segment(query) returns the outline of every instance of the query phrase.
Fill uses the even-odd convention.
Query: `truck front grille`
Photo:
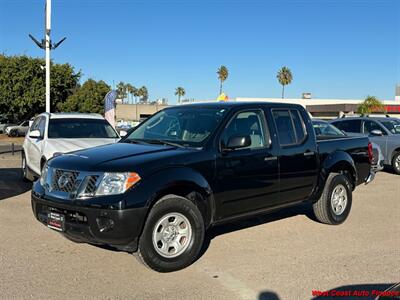
[[[54,169],[52,178],[51,187],[53,191],[58,191],[67,193],[71,193],[76,192],[78,187],[78,183],[77,179],[79,175],[79,172],[71,171],[67,171],[58,169]]]

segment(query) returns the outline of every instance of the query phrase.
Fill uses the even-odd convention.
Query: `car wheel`
[[[160,199],[152,208],[146,221],[143,232],[139,240],[138,249],[138,255],[142,262],[150,268],[159,272],[170,272],[182,269],[190,265],[198,256],[203,243],[205,232],[203,217],[196,205],[189,200],[185,198],[174,195],[169,195]]]
[[[23,152],[22,151],[21,158],[21,165],[22,177],[23,181],[27,182],[31,180],[29,180],[28,169],[26,161],[25,153]]]
[[[392,166],[396,174],[400,175],[400,152],[397,152],[393,157],[392,162]]]
[[[316,219],[322,223],[333,225],[337,225],[343,223],[347,218],[350,212],[352,203],[352,192],[351,185],[349,179],[345,175],[336,173],[331,173],[328,177],[325,185],[324,190],[320,198],[317,202],[313,204],[313,211]]]
[[[9,136],[12,137],[17,137],[18,133],[17,130],[12,130],[9,132]]]

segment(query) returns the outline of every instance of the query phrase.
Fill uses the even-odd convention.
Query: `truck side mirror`
[[[227,144],[224,148],[224,150],[233,150],[247,147],[251,145],[251,139],[249,135],[245,135],[243,136],[234,136],[230,137]]]
[[[383,132],[381,130],[377,129],[371,131],[371,135],[376,136],[383,136]]]

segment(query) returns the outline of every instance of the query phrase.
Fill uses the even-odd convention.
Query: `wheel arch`
[[[318,176],[318,183],[316,188],[313,193],[312,197],[311,197],[314,202],[319,199],[323,191],[328,178],[331,173],[335,173],[344,174],[349,180],[351,185],[351,189],[354,190],[357,184],[358,178],[357,170],[354,162],[351,156],[347,153],[343,151],[336,151],[326,157],[321,166],[320,172]]]
[[[148,180],[140,186],[140,194],[145,195],[145,199],[147,199],[146,206],[148,209],[145,220],[146,220],[149,213],[156,202],[166,195],[177,195],[188,199],[194,203],[198,208],[203,216],[204,222],[206,228],[210,226],[214,219],[215,205],[213,196],[210,185],[207,181],[199,172],[187,167],[175,167],[160,171],[150,176],[151,180]]]

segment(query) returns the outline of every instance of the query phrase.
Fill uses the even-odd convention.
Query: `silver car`
[[[400,176],[400,119],[389,117],[367,117],[346,117],[333,120],[331,123],[341,130],[347,133],[357,133],[369,136],[370,140],[380,146],[384,157],[384,164],[388,166],[392,166],[395,172]]]
[[[6,127],[5,132],[8,136],[13,137],[21,136],[25,136],[29,129],[29,121],[27,120],[18,125]]]

